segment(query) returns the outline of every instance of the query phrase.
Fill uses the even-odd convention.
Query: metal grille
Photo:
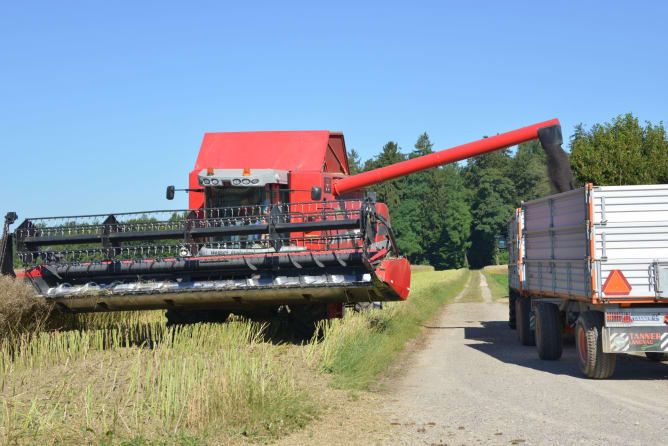
[[[363,200],[338,200],[332,201],[281,204],[265,206],[257,205],[191,210],[165,210],[112,214],[34,218],[26,219],[14,232],[18,256],[27,265],[43,263],[74,264],[115,260],[127,261],[152,259],[206,257],[228,255],[242,255],[284,252],[348,249],[359,249],[363,247],[363,238],[360,226],[360,217]]]

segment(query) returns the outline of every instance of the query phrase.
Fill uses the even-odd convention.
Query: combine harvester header
[[[3,274],[14,274],[12,244],[27,269],[17,275],[32,284],[39,295],[68,311],[83,312],[149,309],[166,309],[169,323],[225,319],[230,312],[259,317],[287,310],[299,330],[309,333],[317,320],[342,314],[344,304],[407,299],[410,288],[410,264],[398,252],[386,205],[376,202],[374,194],[365,194],[364,187],[539,138],[546,151],[562,144],[559,122],[554,119],[350,177],[344,134],[326,131],[206,133],[188,183],[189,209],[177,210],[25,219],[11,235],[8,228],[18,218],[14,212],[7,215],[0,264]],[[169,185],[166,198],[172,200],[177,189]]]

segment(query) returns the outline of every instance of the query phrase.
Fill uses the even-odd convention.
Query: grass
[[[328,385],[340,389],[368,389],[391,364],[409,341],[421,332],[421,326],[464,287],[470,274],[467,270],[433,271],[429,267],[413,271],[411,294],[407,302],[387,303],[382,310],[347,314],[345,318],[322,324],[322,336],[306,344],[277,344],[267,341],[267,326],[237,318],[225,324],[200,324],[168,329],[162,311],[126,312],[62,316],[32,297],[30,291],[20,282],[1,277],[0,295],[8,304],[0,307],[0,319],[6,328],[0,334],[0,443],[16,445],[50,445],[159,446],[270,442],[305,426],[325,410]]]
[[[411,265],[411,271],[412,273],[428,271],[435,271],[434,267],[430,265]]]
[[[5,444],[197,444],[214,437],[219,441],[237,442],[241,438],[251,438],[259,441],[270,440],[302,427],[318,413],[306,393],[296,385],[292,368],[286,368],[272,352],[273,346],[263,340],[261,324],[240,320],[224,324],[200,324],[167,329],[162,311],[85,315],[71,321],[68,329],[15,332],[0,339],[0,441]]]
[[[482,272],[485,276],[487,281],[488,286],[492,294],[492,299],[497,300],[503,298],[508,297],[508,278],[507,271],[502,272],[498,272],[491,270],[482,270]]]
[[[458,302],[466,303],[475,302],[483,302],[482,293],[480,282],[479,270],[470,271],[470,280],[468,286]]]
[[[312,341],[309,347],[309,358],[324,371],[332,375],[332,385],[337,388],[356,389],[368,389],[389,366],[409,340],[421,333],[421,326],[431,318],[443,304],[450,302],[464,286],[470,272],[466,270],[450,270],[448,271],[422,271],[413,273],[410,296],[406,302],[386,304],[382,310],[347,315],[344,319],[323,324],[323,336],[319,341]]]

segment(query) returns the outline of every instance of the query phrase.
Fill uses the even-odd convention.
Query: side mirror
[[[166,199],[169,200],[173,200],[175,192],[175,187],[172,185],[168,186],[167,185],[166,194]]]
[[[311,200],[314,201],[320,201],[322,197],[322,191],[321,187],[317,186],[313,186],[311,190]]]

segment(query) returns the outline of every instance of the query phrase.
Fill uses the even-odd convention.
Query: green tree
[[[363,171],[363,164],[360,156],[356,150],[352,149],[348,154],[348,162],[351,176]]]
[[[424,255],[426,247],[419,234],[421,231],[423,222],[419,220],[418,216],[420,212],[420,200],[410,194],[402,200],[399,205],[394,209],[390,208],[391,220],[393,230],[396,236],[397,244],[401,253],[408,258],[411,263],[418,264],[423,263]]]
[[[577,181],[581,184],[590,182],[599,185],[651,184],[668,182],[668,142],[662,121],[656,126],[647,121],[644,128],[632,114],[628,113],[614,118],[611,123],[595,124],[590,130],[586,130],[582,124],[576,126],[575,132],[571,139],[571,151],[570,162]]]
[[[547,157],[539,142],[535,140],[526,143],[520,144],[515,154],[510,163],[507,173],[508,177],[514,185],[515,191],[514,206],[519,207],[521,202],[534,199],[551,194],[551,189],[549,179],[547,173]]]
[[[406,180],[404,176],[393,180],[380,183],[369,188],[369,190],[376,192],[378,200],[387,204],[391,213],[393,208],[397,209],[403,197],[403,190]],[[397,142],[390,141],[384,145],[380,154],[376,157],[365,162],[364,170],[366,171],[400,162],[406,159],[405,155],[401,152]]]
[[[401,236],[400,247],[406,254],[411,262],[418,264],[429,264],[434,251],[440,225],[440,219],[434,217],[439,213],[437,196],[438,190],[438,169],[432,169],[406,176],[402,201],[397,213],[399,232]],[[433,145],[425,131],[418,139],[412,152],[407,156],[410,160],[433,152]],[[414,246],[408,247],[412,242]]]
[[[512,204],[515,193],[511,180],[501,171],[497,169],[487,169],[481,173],[479,185],[474,195],[471,212],[473,218],[471,244],[468,256],[472,267],[482,267],[493,262],[498,264],[498,254],[497,241],[499,236],[506,233],[506,226],[514,208]]]
[[[467,265],[466,252],[471,246],[470,240],[472,217],[470,211],[467,195],[469,192],[464,186],[459,167],[455,165],[449,165],[442,168],[446,196],[444,210],[439,217],[442,221],[435,251],[435,255],[430,263],[439,269],[461,268]]]
[[[498,236],[506,232],[506,225],[514,207],[514,202],[517,194],[514,186],[509,177],[509,173],[512,169],[512,160],[509,150],[505,149],[469,159],[466,166],[463,170],[464,185],[472,192],[469,199],[472,219],[470,245],[468,252],[468,259],[471,266],[475,268],[498,262],[498,253],[497,242]]]

